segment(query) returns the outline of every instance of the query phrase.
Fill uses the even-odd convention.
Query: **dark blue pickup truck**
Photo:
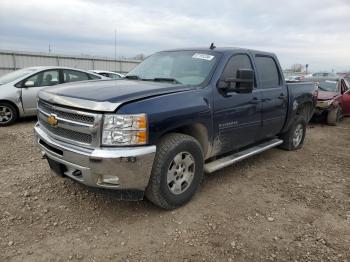
[[[159,52],[149,57],[128,74],[125,79],[71,83],[41,91],[39,95],[38,108],[38,122],[35,127],[36,138],[52,170],[57,174],[71,178],[86,185],[101,188],[115,189],[123,199],[142,199],[144,195],[155,204],[166,209],[173,209],[189,201],[196,191],[203,177],[204,172],[210,173],[253,155],[277,146],[284,149],[293,150],[301,148],[305,137],[306,125],[313,113],[317,95],[316,87],[311,83],[286,84],[278,61],[275,55],[270,53],[236,48],[212,48],[174,50]]]

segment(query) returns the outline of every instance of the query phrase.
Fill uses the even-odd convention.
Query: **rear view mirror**
[[[238,69],[237,71],[236,78],[227,78],[222,81],[221,80],[218,87],[226,91],[235,91],[239,93],[251,93],[254,87],[254,71],[250,69]],[[232,85],[235,83],[237,85]]]
[[[34,81],[29,80],[24,83],[24,87],[34,87],[35,85]]]

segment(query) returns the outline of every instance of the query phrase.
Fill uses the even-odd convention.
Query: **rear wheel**
[[[16,108],[12,105],[8,103],[4,102],[0,102],[0,127],[3,126],[8,126],[12,124],[17,120],[18,116],[18,114]]]
[[[193,197],[203,177],[203,155],[201,147],[197,140],[190,136],[182,134],[173,133],[164,137],[158,146],[156,155],[149,184],[146,190],[146,197],[157,206],[166,209],[173,209],[186,203]]]
[[[327,124],[332,126],[336,126],[340,119],[341,111],[340,107],[338,105],[337,107],[330,110],[327,115]]]
[[[295,150],[300,149],[303,145],[306,133],[306,123],[305,119],[301,116],[297,116],[294,122],[288,131],[281,136],[281,139],[283,139],[283,143],[280,147],[287,150]]]

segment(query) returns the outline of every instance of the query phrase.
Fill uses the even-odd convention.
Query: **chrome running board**
[[[205,172],[210,173],[214,172],[228,166],[247,158],[255,155],[260,153],[277,146],[283,143],[283,140],[277,139],[273,139],[271,140],[263,143],[244,150],[228,156],[215,160],[206,164],[205,164],[204,168]]]

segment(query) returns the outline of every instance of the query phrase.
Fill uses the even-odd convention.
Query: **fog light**
[[[115,185],[119,185],[119,177],[111,175],[102,175],[101,177],[102,183],[110,184]]]

